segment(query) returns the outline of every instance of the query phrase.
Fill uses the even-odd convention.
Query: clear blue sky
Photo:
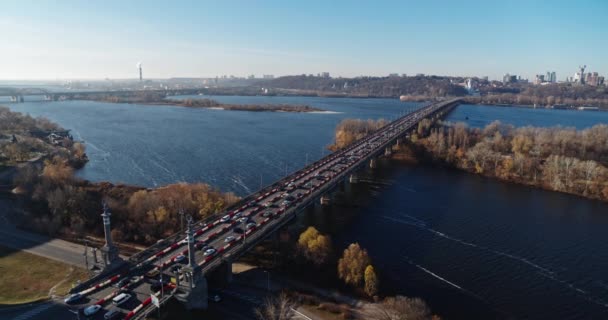
[[[260,74],[268,73],[277,75],[328,72],[335,76],[384,75],[391,73],[489,76],[496,79],[507,72],[529,76],[555,69],[560,80],[574,73],[578,64],[587,64],[590,70],[608,74],[608,0],[502,0],[439,1],[435,0],[367,1],[130,1],[3,0],[0,16],[0,79],[133,78],[137,76],[136,63],[141,60],[146,78]]]

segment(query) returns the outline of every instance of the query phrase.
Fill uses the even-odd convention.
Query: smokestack
[[[137,65],[137,67],[139,71],[139,80],[141,81],[143,80],[142,73],[142,66],[141,62],[138,62]]]

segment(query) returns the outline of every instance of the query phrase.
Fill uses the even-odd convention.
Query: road
[[[14,214],[22,214],[15,209],[13,201],[8,198],[0,198],[0,245],[2,245],[17,250],[21,250],[75,266],[84,268],[85,264],[83,255],[85,248],[81,245],[58,239],[51,238],[38,234],[31,233],[17,228],[9,221],[7,215]]]

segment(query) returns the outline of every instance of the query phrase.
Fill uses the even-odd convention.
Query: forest
[[[582,196],[599,200],[608,201],[608,131],[608,125],[601,124],[582,130],[572,128],[554,127],[550,128],[522,127],[518,128],[496,121],[481,129],[468,127],[463,123],[442,123],[432,127],[429,121],[424,121],[419,124],[417,132],[413,139],[415,145],[425,156],[433,161],[474,173],[504,180]]]

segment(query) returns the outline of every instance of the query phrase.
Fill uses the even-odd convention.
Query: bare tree
[[[292,319],[294,316],[293,308],[296,306],[294,301],[290,299],[288,295],[284,292],[283,292],[277,296],[267,298],[263,306],[255,310],[256,318],[260,320],[285,320]]]
[[[401,296],[387,298],[380,303],[371,305],[365,312],[365,319],[374,320],[426,320],[433,319],[433,317],[430,310],[424,301],[418,298],[412,298]]]

